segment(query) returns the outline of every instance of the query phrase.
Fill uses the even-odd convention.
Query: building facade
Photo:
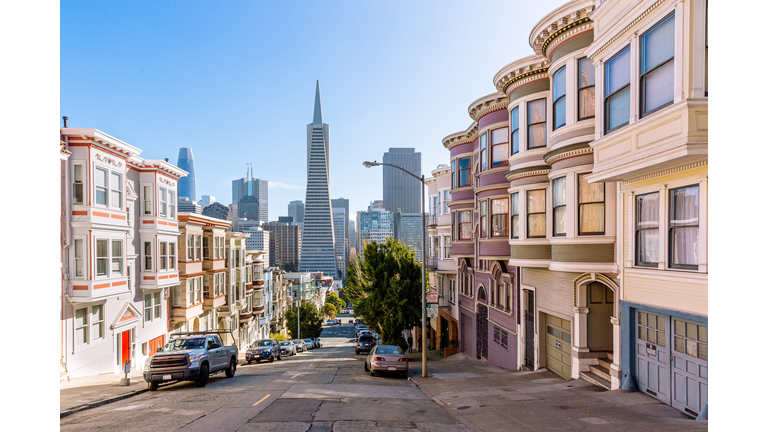
[[[287,271],[297,271],[299,265],[302,240],[302,227],[291,223],[278,221],[264,224],[262,228],[270,233],[269,240],[269,265],[273,267],[279,267]]]
[[[179,153],[177,166],[189,174],[179,180],[178,193],[179,193],[178,198],[186,197],[190,201],[197,201],[196,188],[196,179],[194,159],[193,153],[191,148],[181,147]]]
[[[383,165],[383,201],[384,209],[394,214],[398,209],[407,214],[417,213],[421,212],[421,182],[396,168]],[[421,157],[421,152],[415,152],[415,148],[390,148],[383,156],[383,162],[400,167],[418,177],[422,176]]]
[[[229,207],[217,202],[215,202],[203,208],[201,215],[208,216],[223,220],[231,221],[230,212]]]
[[[426,216],[423,220],[421,213],[403,213],[398,210],[394,213],[393,218],[394,238],[405,245],[414,255],[416,261],[420,262],[422,257],[424,233],[422,222],[426,223]]]
[[[216,198],[214,196],[208,195],[202,195],[201,199],[199,203],[202,208],[204,208],[216,202]]]
[[[288,203],[288,216],[293,217],[293,223],[303,224],[304,220],[304,203],[300,200],[295,200]]]
[[[346,220],[346,210],[343,208],[333,208],[332,212],[334,228],[334,245],[336,264],[336,271],[335,276],[341,279],[346,279],[346,274],[348,250]]]
[[[361,249],[359,253],[361,254],[365,244],[375,240],[378,243],[384,243],[387,237],[394,237],[394,218],[392,213],[383,209],[370,206],[367,211],[358,211],[357,215],[358,237],[357,243]]]
[[[249,167],[246,177],[232,181],[232,204],[237,206],[237,213],[233,216],[263,221],[264,222],[268,221],[268,181],[253,177],[253,170]]]

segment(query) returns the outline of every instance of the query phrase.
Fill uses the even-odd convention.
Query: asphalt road
[[[165,385],[155,392],[147,392],[128,399],[68,416],[60,420],[60,430],[163,431],[332,431],[336,432],[384,429],[388,431],[469,431],[466,427],[407,380],[394,376],[371,377],[364,369],[364,355],[355,355],[354,325],[346,323],[341,326],[326,326],[322,332],[323,347],[274,362],[246,365],[242,356],[234,378],[227,379],[223,373],[211,376],[205,388],[198,388],[191,381]]]

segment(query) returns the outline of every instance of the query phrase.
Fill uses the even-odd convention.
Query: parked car
[[[375,345],[375,340],[372,335],[363,335],[358,339],[355,350],[356,354],[360,354],[362,352],[368,352],[372,350]]]
[[[224,372],[228,378],[234,377],[237,365],[238,351],[236,346],[224,346],[218,333],[208,332],[190,332],[171,335],[172,339],[162,348],[146,360],[143,375],[150,391],[157,391],[160,382],[183,381],[196,381],[198,387],[202,387],[206,385],[209,375]]]
[[[268,339],[256,340],[246,352],[246,360],[249,365],[253,361],[259,363],[263,360],[268,360],[271,364],[275,359],[282,360],[281,349],[276,339],[270,338]]]
[[[303,341],[305,340],[297,339],[296,340],[292,340],[293,344],[296,345],[297,352],[304,352],[308,350],[306,343]]]
[[[408,359],[400,347],[392,345],[381,345],[373,348],[370,353],[366,358],[364,366],[365,371],[370,371],[371,376],[376,376],[378,372],[382,371],[398,373],[407,378],[408,370]]]
[[[285,355],[292,356],[297,354],[297,348],[295,344],[290,340],[285,340],[280,342],[281,355]]]
[[[317,337],[319,338],[316,338],[315,340],[318,345],[318,347],[322,347],[323,346],[323,342],[321,338]]]
[[[334,325],[337,323],[337,320],[328,320],[327,323],[327,325],[333,326]]]
[[[313,340],[310,338],[306,338],[308,339],[304,339],[304,341],[308,350],[313,350],[315,347]]]
[[[315,349],[316,348],[320,348],[322,345],[318,342],[317,338],[309,338],[313,341]]]

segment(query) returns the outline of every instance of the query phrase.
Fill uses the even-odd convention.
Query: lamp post
[[[419,177],[412,173],[398,166],[391,164],[365,161],[363,164],[366,168],[370,168],[374,166],[389,166],[400,170],[421,182],[421,209],[422,231],[421,253],[422,281],[422,377],[427,377],[427,333],[426,304],[426,276],[425,253],[425,249],[426,229],[424,211],[424,195],[425,179],[423,174]]]

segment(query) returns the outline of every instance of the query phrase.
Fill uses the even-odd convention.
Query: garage
[[[565,379],[571,379],[571,322],[548,314],[544,314],[546,321],[546,357],[547,363],[546,367],[553,372]]]

